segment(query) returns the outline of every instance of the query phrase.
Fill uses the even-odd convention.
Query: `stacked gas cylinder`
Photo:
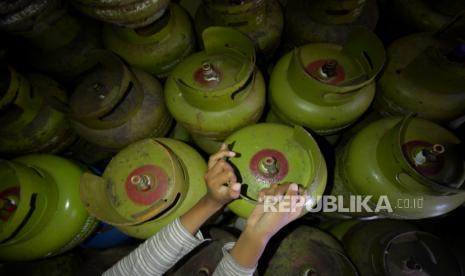
[[[188,210],[205,194],[206,159],[224,143],[239,155],[229,160],[244,187],[240,198],[230,203],[226,211],[212,222],[217,227],[240,226],[258,204],[258,192],[274,183],[297,182],[308,196],[301,219],[276,238],[258,268],[263,275],[462,275],[462,265],[440,239],[416,224],[419,219],[441,218],[465,204],[465,154],[462,140],[465,126],[465,6],[462,1],[396,0],[198,0],[180,1],[158,0],[28,0],[22,1],[0,1],[0,187],[0,262],[32,260],[56,256],[77,246],[113,247],[130,238],[147,239]],[[220,242],[204,248],[170,273],[180,275],[194,271],[207,276],[222,255]],[[212,228],[210,234],[226,242],[236,238],[224,230]],[[336,207],[328,211],[328,198],[337,199]]]

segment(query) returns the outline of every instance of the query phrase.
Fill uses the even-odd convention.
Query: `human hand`
[[[206,199],[215,204],[222,206],[230,201],[239,197],[241,188],[241,184],[237,182],[237,178],[232,167],[228,162],[224,160],[227,157],[233,157],[236,155],[234,151],[229,151],[227,145],[222,144],[221,149],[210,157],[208,163],[208,170],[205,176],[205,180],[208,187],[208,192],[206,196]]]
[[[262,189],[259,193],[259,201],[261,204],[257,205],[248,219],[245,231],[247,235],[250,235],[265,242],[266,242],[277,232],[286,225],[299,217],[304,206],[305,194],[303,190],[299,190],[299,186],[294,183],[290,183],[281,185],[275,184],[271,185],[268,189]]]

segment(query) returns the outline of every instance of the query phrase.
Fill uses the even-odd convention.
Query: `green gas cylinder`
[[[56,109],[55,107],[67,102],[67,96],[58,83],[49,78],[42,75],[34,74],[27,74],[23,76],[11,67],[1,66],[0,73],[0,154],[15,155],[36,152],[57,152],[62,150],[76,139],[76,136],[71,129],[68,120],[63,113]]]
[[[65,10],[57,11],[53,21],[36,31],[34,35],[29,35],[26,39],[26,45],[22,46],[26,54],[27,62],[39,71],[44,72],[60,80],[70,82],[76,82],[77,77],[97,64],[96,60],[92,58],[91,52],[96,49],[101,49],[102,45],[100,37],[101,28],[99,24],[87,18],[79,18],[68,14]]]
[[[130,28],[135,28],[148,25],[163,16],[164,13],[168,7],[170,0],[72,0],[72,4],[80,11],[87,15],[102,21]]]
[[[385,116],[400,115],[406,115],[410,113],[415,113],[419,116],[430,120],[442,123],[448,122],[465,114],[465,44],[459,40],[438,38],[430,33],[420,33],[403,37],[390,45],[387,52],[388,58],[386,69],[379,81],[379,89],[374,105],[375,109]]]
[[[362,276],[369,275],[392,276],[423,275],[437,276],[448,275],[455,275],[459,276],[463,275],[461,266],[457,258],[444,242],[437,237],[429,233],[421,231],[412,225],[402,221],[390,220],[376,220],[353,223],[348,227],[343,222],[340,226],[336,226],[330,231],[337,231],[342,233],[341,240],[347,253],[358,269]],[[339,230],[340,227],[344,228]]]
[[[203,4],[198,7],[195,19],[196,28],[198,35],[202,34],[203,30],[209,26],[222,26],[235,28],[248,36],[254,43],[259,55],[268,60],[273,56],[280,43],[281,34],[283,29],[283,17],[280,5],[277,0],[246,0],[236,1],[230,0],[226,1],[222,0],[203,0]]]
[[[230,145],[230,149],[238,153],[238,156],[229,160],[237,170],[237,175],[246,190],[242,192],[241,198],[231,202],[228,206],[236,214],[244,218],[248,217],[257,204],[257,197],[260,190],[276,183],[296,182],[302,186],[313,200],[307,202],[306,208],[311,209],[325,189],[327,177],[326,163],[318,146],[312,136],[301,127],[297,126],[293,128],[285,125],[266,123],[261,123],[244,128],[234,133],[226,139],[225,143]]]
[[[128,235],[138,238],[146,239],[152,236],[163,227],[190,209],[206,192],[206,185],[204,179],[206,168],[205,161],[194,149],[180,141],[168,138],[158,138],[154,139],[146,139],[132,144],[120,151],[111,161],[104,172],[103,177],[97,177],[86,173],[81,180],[81,198],[89,212],[101,220],[116,227]]]
[[[355,216],[377,216],[404,219],[418,219],[442,215],[456,208],[465,202],[465,191],[463,185],[465,178],[464,160],[459,151],[460,140],[449,131],[434,123],[419,118],[405,117],[407,118],[393,117],[375,121],[364,128],[351,139],[345,147],[341,147],[336,153],[337,158],[332,195],[340,195],[344,197],[344,206],[352,205],[349,195],[370,196],[368,203],[370,210],[362,209],[357,211],[353,208],[349,210],[348,215]],[[376,211],[376,206],[382,199],[383,210]],[[389,202],[390,208],[386,208],[385,200]]]
[[[79,181],[83,172],[81,168],[66,159],[51,155],[27,155],[11,161],[0,160],[0,261],[23,261],[47,257],[60,254],[72,248],[77,245],[90,235],[97,224],[97,220],[89,215],[85,209],[79,197]]]
[[[401,33],[410,32],[420,32],[424,31],[429,32],[434,32],[439,30],[453,22],[465,11],[465,2],[461,0],[446,0],[442,1],[428,0],[412,0],[408,1],[398,0],[388,1],[388,3],[394,24],[399,24],[397,27]],[[461,22],[459,26],[454,27],[462,36],[465,35],[464,30],[465,22]]]
[[[257,122],[261,116],[265,103],[265,84],[261,73],[255,66],[255,58],[254,47],[249,38],[232,28],[220,27],[210,27],[204,31],[203,36],[205,50],[188,57],[175,68],[166,83],[165,92],[165,98],[168,109],[175,119],[191,133],[196,144],[209,153],[213,153],[219,148],[221,141],[233,132],[243,127]]]
[[[103,39],[106,48],[116,53],[133,66],[141,68],[155,75],[159,78],[166,78],[173,68],[185,58],[193,52],[195,47],[195,37],[189,17],[182,7],[176,4],[171,4],[168,11],[159,19],[147,26],[132,29],[106,24],[103,33]]]
[[[360,28],[353,31],[344,45],[325,43],[313,43],[295,49],[281,58],[274,68],[270,80],[270,96],[271,112],[268,119],[276,117],[286,124],[299,125],[309,128],[319,134],[326,135],[334,134],[348,126],[360,117],[369,107],[374,97],[375,91],[375,84],[374,79],[384,65],[385,55],[383,45],[375,35],[368,30]]]
[[[28,0],[26,1],[2,1],[0,4],[0,30],[7,32],[14,33],[18,35],[27,36],[33,35],[41,31],[57,17],[57,12],[62,12],[63,4],[61,0]]]
[[[70,115],[72,119],[72,126],[78,134],[90,142],[100,147],[115,150],[119,149],[143,138],[164,136],[169,130],[172,119],[164,104],[162,87],[158,80],[142,70],[128,67],[117,57],[106,52],[99,52],[96,56],[100,64],[86,74],[81,82],[76,88],[70,99]]]
[[[272,257],[266,269],[265,276],[276,275],[317,275],[340,276],[358,276],[357,270],[345,253],[340,243],[330,235],[316,228],[307,226],[299,226],[286,235],[284,239],[279,243],[279,247]]]
[[[285,26],[286,48],[290,48],[296,46],[301,46],[309,43],[320,42],[328,42],[340,44],[344,43],[352,30],[359,27],[364,27],[373,30],[377,24],[378,18],[378,10],[376,0],[293,0],[287,5],[285,18],[286,22]]]
[[[88,58],[89,51],[97,48],[101,48],[99,29],[97,24],[86,19],[80,19],[67,13],[66,5],[60,0],[34,0],[32,1],[5,1],[0,4],[4,9],[0,8],[0,30],[1,30],[20,36],[24,39],[21,43],[16,55],[19,60],[26,56],[26,62],[31,64],[37,70],[48,74],[59,80],[73,81],[73,78],[95,65],[96,62]]]

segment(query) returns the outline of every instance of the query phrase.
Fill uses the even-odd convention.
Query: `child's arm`
[[[291,209],[287,212],[265,212],[264,205],[259,203],[248,219],[246,227],[235,244],[227,244],[224,251],[225,255],[215,271],[214,276],[220,276],[224,275],[233,276],[238,275],[242,276],[251,275],[254,273],[257,264],[270,238],[283,227],[300,216],[303,206],[302,197],[298,196],[298,186],[294,182],[293,184],[279,185],[274,184],[269,188],[261,191],[259,199],[262,203],[264,200],[264,196],[273,196],[277,205],[276,209],[280,210],[279,205]],[[290,196],[296,196],[295,198],[283,197],[283,195]]]

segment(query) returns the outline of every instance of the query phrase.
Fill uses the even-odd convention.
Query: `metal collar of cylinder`
[[[139,44],[144,44],[159,43],[164,40],[167,36],[173,35],[173,30],[176,24],[176,17],[173,13],[177,10],[171,6],[175,4],[171,4],[170,8],[166,11],[162,17],[148,25],[133,29],[107,24],[107,28],[112,28],[115,33],[125,41],[132,43]]]
[[[170,2],[170,0],[73,0],[72,3],[81,11],[86,14],[102,21],[130,28],[135,28],[145,26],[150,24],[161,17],[164,13]]]
[[[461,94],[465,85],[465,63],[455,62],[448,59],[448,55],[452,52],[455,46],[461,43],[459,40],[442,40],[433,37],[431,40],[431,44],[426,47],[403,68],[395,72],[403,78],[407,80],[411,83],[418,86],[426,87],[434,91],[439,90],[443,93],[448,94]]]
[[[389,174],[392,179],[393,179],[403,187],[410,191],[421,191],[426,194],[435,195],[442,194],[444,195],[465,194],[465,190],[453,188],[451,187],[460,187],[462,183],[458,183],[449,185],[445,185],[434,180],[420,173],[408,159],[405,155],[402,145],[404,145],[406,141],[405,136],[407,129],[414,118],[412,115],[411,115],[404,118],[394,127],[385,134],[381,140],[377,152],[378,158],[382,164],[381,167],[385,173]],[[461,182],[465,181],[465,170],[462,170],[462,176],[456,180]],[[440,138],[437,140],[447,140],[444,138]],[[465,167],[465,162],[461,167]],[[447,148],[444,150],[451,150]]]
[[[37,1],[25,1],[27,2],[18,1],[18,7],[11,7],[10,13],[4,14],[0,16],[0,29],[6,31],[15,33],[24,36],[34,35],[44,30],[44,27],[55,20],[64,13],[63,4],[61,0],[41,0]]]
[[[339,101],[337,96],[356,91],[361,88],[372,82],[377,75],[381,70],[385,61],[385,51],[383,45],[374,33],[364,28],[356,28],[350,34],[346,42],[343,46],[341,53],[346,56],[359,66],[359,72],[349,79],[343,81],[335,85],[323,82],[312,76],[306,70],[306,64],[313,61],[309,60],[305,60],[305,54],[300,48],[296,48],[293,52],[287,73],[287,78],[293,90],[303,98],[323,105]]]
[[[152,139],[146,139],[131,145],[124,149],[114,157],[106,169],[102,178],[88,173],[84,174],[81,179],[80,192],[81,199],[89,213],[101,220],[112,225],[123,226],[136,225],[152,219],[158,215],[166,213],[175,208],[174,204],[179,200],[183,200],[188,188],[186,180],[187,176],[181,163],[172,151],[160,142]],[[166,190],[157,194],[154,200],[143,202],[137,198],[131,197],[130,193],[153,193],[161,185],[158,172],[152,170],[153,166],[168,177],[163,179]],[[138,190],[128,190],[128,185],[135,185]],[[147,154],[141,155],[141,150]]]
[[[80,84],[75,90],[70,100],[70,113],[71,117],[89,127],[106,129],[116,127],[121,125],[128,121],[131,116],[136,113],[142,104],[143,98],[143,93],[139,83],[134,77],[129,68],[117,57],[109,52],[97,50],[92,54],[99,63],[99,65],[89,72]],[[125,107],[124,114],[117,116],[113,116],[125,102],[129,105]]]
[[[43,93],[37,93],[33,91],[30,82],[23,76],[15,71],[12,67],[8,67],[9,75],[9,85],[7,90],[0,99],[0,121],[2,124],[2,128],[0,131],[13,131],[13,129],[21,128],[28,123],[33,120],[40,109],[44,100]]]
[[[44,215],[44,211],[48,204],[53,204],[52,198],[57,198],[57,192],[54,187],[46,184],[47,181],[51,181],[51,178],[44,172],[34,168],[29,168],[21,164],[16,163],[3,160],[0,160],[0,177],[1,183],[0,192],[4,191],[9,188],[18,187],[19,191],[19,198],[13,215],[5,222],[0,221],[0,246],[14,241],[14,239],[25,225],[27,221],[31,219],[32,212]],[[40,198],[45,195],[48,199]],[[32,226],[30,220],[28,227]],[[42,217],[37,215],[36,219]]]
[[[311,1],[306,1],[307,9],[309,16],[316,21],[331,25],[338,24],[349,24],[357,20],[365,7],[367,1],[373,1],[371,0],[313,0]]]
[[[208,15],[215,23],[215,25],[233,27],[240,28],[246,26],[251,29],[255,28],[258,26],[263,25],[266,19],[267,5],[267,1],[263,0],[256,0],[242,1],[246,3],[235,4],[234,1],[226,1],[204,0],[204,4],[206,7],[206,11]]]
[[[204,52],[199,54],[205,57],[202,64],[192,64],[196,69],[199,65],[200,68],[205,85],[199,85],[195,80],[195,71],[187,76],[174,76],[176,83],[186,100],[202,109],[209,110],[219,110],[236,105],[238,100],[244,97],[235,97],[239,94],[243,95],[252,88],[255,80],[255,50],[253,42],[245,35],[234,29],[225,27],[208,27],[203,33],[203,40],[205,48]],[[214,60],[230,59],[238,61],[242,66],[234,77],[231,83],[223,84],[220,76],[228,72],[221,72],[221,68],[215,68],[221,64],[209,63]],[[213,79],[214,85],[208,83]]]

